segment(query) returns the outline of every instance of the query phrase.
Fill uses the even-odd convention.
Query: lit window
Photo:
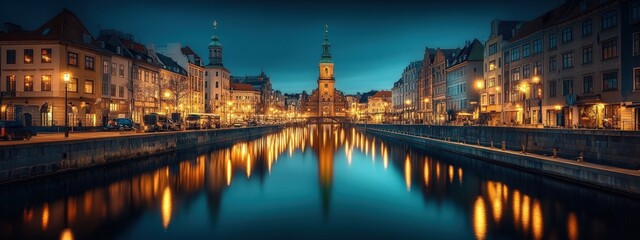
[[[24,49],[24,63],[29,64],[33,63],[33,49]]]
[[[78,78],[71,78],[68,84],[68,92],[77,92],[78,90]]]
[[[52,61],[52,49],[50,48],[43,48],[45,49],[41,49],[41,63],[51,63]]]
[[[68,65],[74,66],[78,66],[78,53],[68,52]]]
[[[41,91],[51,91],[51,75],[42,75],[41,78]]]
[[[93,94],[94,86],[94,81],[92,80],[85,80],[85,83],[84,92],[89,94]]]
[[[24,91],[33,91],[33,76],[31,75],[26,75],[24,78]]]

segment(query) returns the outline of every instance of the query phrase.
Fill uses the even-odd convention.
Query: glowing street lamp
[[[63,74],[63,80],[65,84],[65,128],[65,132],[64,137],[67,138],[69,137],[68,118],[68,84],[70,81],[70,73],[66,72],[64,73]]]

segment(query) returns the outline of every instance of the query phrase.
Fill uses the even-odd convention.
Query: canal
[[[291,128],[256,139],[249,139],[226,145],[202,147],[44,178],[0,185],[0,239],[165,239],[169,238],[250,239],[563,239],[632,239],[640,235],[640,200],[453,154],[420,149],[392,140],[378,138],[336,125],[311,125],[306,127]]]

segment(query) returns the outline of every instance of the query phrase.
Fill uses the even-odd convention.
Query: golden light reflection
[[[374,139],[371,144],[371,147],[372,151],[371,149],[372,155],[371,153],[372,158],[372,162],[375,162],[376,151],[375,144],[375,139]]]
[[[411,190],[411,163],[409,155],[407,154],[405,158],[405,164],[404,168],[405,172],[405,180],[407,188],[407,192]]]
[[[538,200],[534,200],[533,206],[532,219],[532,230],[534,239],[542,239],[543,235],[544,228],[542,212],[541,208],[540,203]]]
[[[251,159],[251,155],[250,153],[247,157],[247,161],[246,168],[247,177],[248,179],[251,175],[251,166],[252,168]]]
[[[520,213],[521,209],[520,200],[520,192],[517,190],[516,189],[513,193],[513,205],[512,203],[513,209],[513,221],[516,228],[518,228],[520,220]]]
[[[60,240],[73,240],[74,238],[73,234],[70,228],[66,228],[61,232],[60,236]]]
[[[232,170],[231,161],[228,157],[226,160],[226,176],[227,186],[231,186],[230,185],[232,177]]]
[[[436,161],[436,181],[439,182],[440,176],[440,163]]]
[[[474,212],[473,216],[474,221],[473,224],[474,234],[476,238],[476,239],[483,240],[481,239],[486,239],[487,232],[487,228],[486,211],[484,201],[482,197],[478,196],[474,204]]]
[[[462,168],[458,168],[458,179],[460,184],[464,183],[463,182],[463,172]]]
[[[32,221],[34,213],[34,212],[32,208],[26,208],[24,209],[23,210],[23,220],[24,222],[28,222]]]
[[[487,191],[489,200],[492,207],[493,212],[493,218],[496,223],[499,223],[501,219],[503,213],[502,192],[502,183],[498,183],[490,181],[488,181],[487,184]]]
[[[385,171],[388,167],[388,163],[389,159],[388,156],[388,152],[387,147],[384,147],[383,156],[383,164]]]
[[[424,165],[423,174],[425,185],[427,188],[429,185],[430,178],[429,167],[429,162],[425,160],[427,159],[425,157]]]
[[[521,219],[522,227],[525,232],[529,230],[530,224],[530,210],[531,212],[530,205],[530,197],[527,195],[523,194],[522,207],[522,214]]]
[[[42,229],[45,230],[47,229],[49,222],[49,207],[48,203],[45,203],[43,207],[42,220],[41,218],[42,225]]]
[[[454,170],[453,166],[449,165],[448,170],[449,178],[449,182],[451,183],[453,182],[454,174]]]
[[[171,220],[172,210],[172,198],[171,191],[169,187],[170,186],[166,186],[163,193],[161,207],[162,226],[164,229],[168,229],[169,224]]]
[[[569,213],[567,221],[567,231],[568,239],[573,240],[574,240],[578,239],[579,235],[579,229],[577,217],[575,213],[571,212],[572,213]]]
[[[75,198],[68,198],[67,201],[67,216],[69,223],[73,223],[75,221],[76,215],[76,202]]]

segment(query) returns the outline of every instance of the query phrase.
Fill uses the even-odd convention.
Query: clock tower
[[[318,85],[318,95],[319,93],[318,102],[318,116],[335,116],[335,108],[334,104],[335,98],[335,80],[333,72],[334,63],[332,62],[330,50],[331,45],[329,41],[328,34],[328,27],[329,26],[325,25],[324,41],[322,47],[322,53],[321,58],[319,64],[319,76],[317,81]]]

